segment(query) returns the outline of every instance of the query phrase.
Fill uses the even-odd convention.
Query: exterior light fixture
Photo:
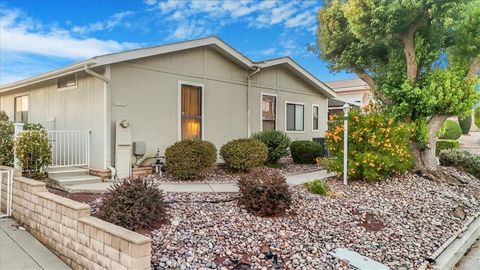
[[[344,118],[344,150],[343,175],[343,179],[344,185],[347,185],[347,179],[348,165],[347,167],[348,159],[347,161],[348,155],[348,118],[349,112],[351,108],[349,104],[345,103],[343,106]]]

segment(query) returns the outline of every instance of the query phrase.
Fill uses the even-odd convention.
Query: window
[[[312,130],[314,131],[318,131],[319,129],[319,106],[317,105],[312,105],[312,119],[313,121],[312,126]]]
[[[57,88],[66,90],[67,89],[71,89],[76,88],[77,83],[76,80],[76,74],[72,74],[70,75],[64,76],[57,79]]]
[[[23,96],[15,97],[15,110],[14,121],[17,122],[24,123],[28,122],[28,97],[29,96],[25,95]]]
[[[276,98],[275,96],[267,95],[262,95],[262,130],[275,130],[276,128]]]
[[[182,84],[181,87],[181,139],[202,139],[202,87]]]
[[[289,131],[304,131],[304,106],[303,104],[293,103],[286,103],[286,130]]]

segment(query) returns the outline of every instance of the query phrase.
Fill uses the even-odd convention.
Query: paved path
[[[160,188],[166,192],[212,192],[216,193],[231,192],[238,192],[238,187],[233,183],[161,183]],[[303,183],[317,179],[323,179],[335,175],[334,173],[328,173],[325,169],[312,172],[286,176],[287,182],[291,186],[303,184]],[[66,186],[67,191],[72,192],[85,192],[98,193],[106,191],[112,184],[111,182],[101,182],[103,183],[86,184]]]
[[[467,135],[462,135],[460,139],[459,138],[460,145],[461,150],[465,150],[477,155],[480,155],[480,132],[471,132]]]
[[[7,270],[66,270],[71,269],[55,255],[44,246],[29,233],[12,226],[15,222],[10,219],[0,219],[0,270]]]
[[[473,245],[470,249],[470,250],[460,261],[455,268],[457,270],[467,270],[480,269],[480,239],[478,239]]]

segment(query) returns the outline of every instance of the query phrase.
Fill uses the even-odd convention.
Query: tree
[[[480,0],[393,0],[389,1],[375,0],[332,0],[320,9],[318,16],[317,44],[321,58],[327,61],[332,71],[346,70],[354,73],[369,85],[377,102],[385,112],[394,116],[401,121],[409,122],[415,127],[412,137],[411,147],[417,169],[426,172],[435,172],[438,168],[435,153],[437,132],[448,117],[456,115],[463,116],[469,112],[478,98],[475,88],[480,61]]]

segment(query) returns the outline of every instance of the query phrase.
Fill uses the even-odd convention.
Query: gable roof
[[[363,80],[356,78],[354,79],[350,79],[340,80],[325,82],[325,84],[329,86],[331,88],[337,93],[353,91],[361,91],[370,90],[370,88],[367,83],[366,84]]]
[[[335,92],[298,64],[289,57],[276,58],[258,62],[254,62],[250,59],[217,37],[213,36],[193,40],[169,44],[114,53],[99,56],[49,72],[8,84],[0,86],[0,93],[14,90],[19,88],[73,73],[84,70],[86,65],[91,68],[126,61],[157,55],[208,46],[214,49],[218,52],[239,65],[252,71],[258,68],[265,68],[280,65],[286,66],[290,70],[328,97],[336,97]]]

